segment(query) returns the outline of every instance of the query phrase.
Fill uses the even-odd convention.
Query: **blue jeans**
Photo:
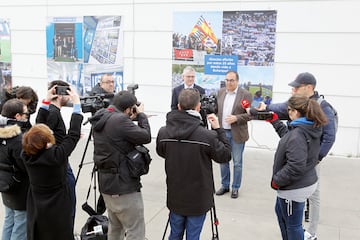
[[[275,210],[280,228],[282,237],[283,240],[304,240],[304,232],[302,224],[303,212],[304,210],[305,202],[298,202],[284,199],[277,197],[276,201]]]
[[[232,135],[230,130],[225,130],[226,135],[231,145],[232,149],[232,155],[234,176],[232,186],[232,190],[237,190],[241,187],[242,173],[243,153],[245,145],[245,143],[237,143],[233,140]],[[229,163],[224,163],[220,164],[221,175],[221,179],[222,187],[226,189],[229,189],[230,183],[230,170]]]
[[[183,238],[184,232],[186,229],[186,240],[199,240],[200,238],[200,234],[202,230],[203,224],[205,220],[206,214],[201,215],[197,216],[183,216],[170,212],[170,220],[171,232],[169,237],[168,240],[182,240]]]
[[[5,215],[2,234],[2,240],[26,240],[27,236],[26,231],[27,231],[26,220],[27,216],[26,215],[26,211],[14,210],[5,206]]]

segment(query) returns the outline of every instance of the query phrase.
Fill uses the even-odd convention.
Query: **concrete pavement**
[[[219,222],[219,239],[226,240],[253,239],[274,240],[281,239],[280,232],[277,222],[274,207],[276,192],[270,188],[270,182],[274,151],[263,149],[245,147],[242,186],[240,190],[238,199],[231,199],[228,193],[223,196],[215,196],[216,209]],[[359,192],[360,186],[360,159],[328,156],[323,162],[321,168],[321,217],[317,235],[319,240],[339,240],[360,239],[360,196]],[[142,177],[142,189],[145,208],[146,236],[148,240],[158,240],[162,239],[168,215],[168,210],[166,206],[166,189],[164,167],[164,160],[155,153],[155,139],[149,146],[153,158],[148,175]],[[90,179],[92,164],[86,164],[81,170],[77,190],[78,207],[76,221],[76,231],[80,231],[88,216],[81,208],[81,204],[84,203]],[[86,139],[83,138],[71,158],[73,163],[80,161]],[[209,213],[202,232],[201,239],[211,239],[212,235]],[[218,164],[213,163],[216,190],[220,185],[220,172]],[[87,152],[87,161],[90,161],[92,152],[92,143]],[[89,201],[90,205],[95,202],[91,194]],[[74,171],[77,171],[77,164],[72,164]]]
[[[228,193],[223,196],[215,196],[216,209],[219,222],[219,239],[224,240],[254,239],[261,240],[277,240],[281,238],[274,211],[274,205],[276,194],[270,187],[270,180],[274,151],[265,149],[245,147],[242,186],[240,190],[238,199],[231,199]],[[353,240],[360,239],[360,196],[359,192],[360,186],[360,159],[328,156],[321,165],[321,217],[317,235],[319,240]],[[142,178],[142,189],[145,208],[146,236],[148,240],[158,240],[162,239],[169,211],[166,207],[166,189],[164,167],[164,160],[155,153],[155,140],[149,146],[153,160],[151,164],[149,174]],[[92,142],[90,142],[79,177],[76,189],[77,193],[77,211],[75,227],[75,231],[80,233],[81,229],[88,217],[87,213],[82,210],[81,206],[85,201],[87,192],[90,182],[90,174],[93,166],[92,161],[92,153],[93,149]],[[84,128],[82,137],[70,160],[75,176],[78,172],[78,168],[88,135],[88,130]],[[201,239],[208,240],[212,238],[210,218],[209,213],[202,232]],[[214,163],[214,176],[216,189],[220,187],[220,172],[218,164]],[[94,205],[94,192],[92,188],[88,204]],[[0,207],[0,216],[3,220],[4,209]],[[2,228],[2,219],[0,224]]]

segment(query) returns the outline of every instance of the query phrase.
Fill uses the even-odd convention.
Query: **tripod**
[[[216,214],[215,203],[214,205],[210,210],[211,220],[211,224],[212,236],[211,240],[219,240],[218,229],[219,222],[217,217]],[[169,225],[170,221],[170,212],[169,215],[164,231],[162,238],[162,240],[164,240],[166,235],[167,229]]]
[[[77,174],[75,181],[75,186],[76,186],[82,167],[86,164],[90,164],[93,162],[84,163],[84,161],[89,144],[92,134],[92,129],[91,127],[89,134],[84,150],[82,156],[79,166]],[[97,171],[95,164],[94,164],[91,175],[91,180],[93,180],[94,198],[94,209],[97,209],[97,191],[96,176],[95,172]],[[86,199],[86,203],[84,203],[82,207],[84,211],[85,211],[90,215],[95,215],[96,213],[87,203],[88,198],[89,198],[91,186],[91,182],[90,180],[90,185],[88,191]],[[86,121],[83,125],[87,124],[88,121]]]

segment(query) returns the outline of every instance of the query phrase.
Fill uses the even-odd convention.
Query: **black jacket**
[[[139,191],[141,187],[140,178],[132,178],[129,173],[126,163],[125,155],[135,149],[135,145],[145,144],[151,142],[151,133],[149,124],[146,115],[143,113],[138,114],[138,126],[124,113],[117,111],[115,107],[111,106],[106,109],[100,109],[90,120],[92,125],[94,142],[94,161],[98,169],[99,191],[106,194],[112,195],[132,193],[132,192]]]
[[[103,94],[108,93],[102,88],[101,88],[99,83],[94,86],[89,94],[89,95],[93,96],[91,95]]]
[[[214,186],[213,179],[212,160],[219,163],[224,163],[230,161],[231,157],[231,146],[226,138],[225,131],[221,128],[214,130],[209,130],[201,126],[201,122],[199,118],[190,114],[185,111],[174,110],[167,114],[166,126],[161,128],[158,133],[156,144],[156,150],[159,155],[165,159],[165,165],[167,189],[167,207],[177,214],[188,216],[200,215],[206,213],[214,204],[213,200]]]
[[[66,173],[69,155],[71,154],[80,138],[81,125],[83,117],[82,115],[73,113],[71,118],[70,127],[68,133],[64,138],[61,144],[57,144],[47,149],[42,150],[40,153],[34,156],[27,156],[24,152],[22,155],[30,180],[30,188],[27,200],[27,234],[28,240],[46,240],[50,239],[55,240],[74,239],[72,225],[72,205]]]
[[[298,118],[298,121],[292,121],[289,127],[285,126],[280,120],[276,120],[273,125],[281,138],[278,145],[274,158],[273,173],[272,180],[278,185],[280,190],[285,190],[296,189],[306,187],[316,183],[317,177],[315,167],[317,163],[320,149],[320,139],[322,132],[322,128],[320,127],[315,128],[308,122]]]
[[[66,127],[62,117],[61,112],[59,108],[53,104],[50,104],[48,110],[42,109],[44,108],[39,108],[38,114],[36,118],[36,123],[42,123],[47,125],[53,132],[56,142],[56,144],[61,144],[66,135]]]
[[[184,88],[184,84],[182,84],[176,87],[172,90],[172,95],[171,110],[176,110],[178,109],[177,104],[178,106],[178,98],[180,93]],[[199,91],[200,95],[204,95],[205,93],[205,89],[195,84],[194,85],[193,87]]]
[[[327,124],[323,127],[323,131],[322,133],[320,146],[320,150],[318,158],[321,161],[328,153],[333,145],[335,141],[336,136],[335,123],[335,117],[331,107],[327,101],[322,101],[320,105],[322,109],[326,115],[328,120]],[[287,110],[288,102],[284,102],[282,103],[271,104],[267,106],[267,110],[272,111],[277,113],[279,117],[279,119],[285,120],[289,120],[289,116]],[[314,94],[310,98],[315,100],[318,101],[318,100],[321,96],[319,95],[317,91],[315,91]]]
[[[13,191],[1,194],[4,205],[14,210],[26,210],[26,202],[27,194],[29,186],[29,180],[21,158],[22,142],[22,137],[21,128],[16,124],[10,124],[6,125],[0,126],[0,163],[6,163],[13,164],[17,170],[16,176],[21,182]]]

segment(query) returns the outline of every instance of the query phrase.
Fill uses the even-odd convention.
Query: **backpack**
[[[336,133],[338,129],[338,114],[336,109],[328,102],[324,99],[324,95],[320,95],[318,99],[317,100],[317,101],[321,107],[321,103],[324,101],[327,102],[333,112],[334,116],[335,132]]]

